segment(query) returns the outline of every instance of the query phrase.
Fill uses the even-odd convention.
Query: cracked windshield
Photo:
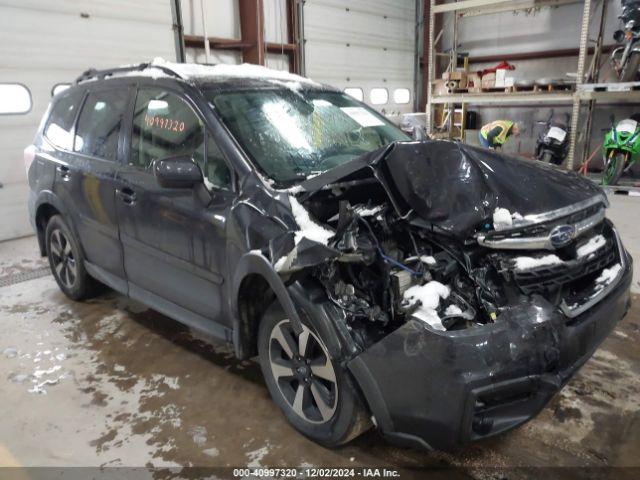
[[[345,94],[336,92],[304,91],[284,89],[276,90],[244,91],[211,95],[213,103],[225,123],[246,152],[260,169],[279,186],[286,187],[335,167],[392,142],[411,140],[408,136],[386,119]]]

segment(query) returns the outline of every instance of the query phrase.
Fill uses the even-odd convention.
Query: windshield
[[[325,171],[395,141],[406,141],[411,139],[382,116],[345,94],[339,92],[299,91],[284,88],[275,90],[258,90],[217,93],[208,95],[227,126],[246,152],[263,172],[281,186],[294,184],[308,177]]]

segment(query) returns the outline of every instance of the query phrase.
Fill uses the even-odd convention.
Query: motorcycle
[[[611,120],[612,125],[610,130],[606,135],[603,148],[604,166],[604,174],[602,180],[602,185],[616,185],[623,173],[629,171],[635,163],[640,157],[640,114],[636,114],[630,118],[622,120],[616,125],[613,118]]]
[[[558,165],[562,164],[568,153],[569,141],[569,124],[570,116],[566,114],[566,122],[553,121],[554,117],[553,109],[549,117],[546,121],[538,121],[537,123],[547,126],[539,135],[536,144],[536,159],[542,162]]]
[[[622,14],[619,16],[625,28],[616,31],[613,36],[614,40],[623,45],[613,50],[610,57],[611,62],[614,69],[617,73],[620,82],[630,82],[636,79],[640,65],[640,0],[622,0]]]

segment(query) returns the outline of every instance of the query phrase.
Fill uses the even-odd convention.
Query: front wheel
[[[260,325],[258,341],[259,362],[268,388],[273,400],[291,424],[304,435],[325,446],[332,447],[346,443],[368,429],[371,425],[366,411],[348,373],[340,363],[329,354],[326,344],[311,325],[302,324],[303,331],[297,335],[277,301],[265,312]]]
[[[604,175],[602,181],[602,185],[616,185],[622,175],[627,158],[627,154],[617,151],[612,151],[608,156],[608,160],[605,166]]]

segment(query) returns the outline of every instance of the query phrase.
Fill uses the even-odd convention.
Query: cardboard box
[[[443,80],[450,85],[449,91],[450,90],[466,89],[468,81],[468,72],[461,70],[457,70],[452,72],[444,72],[442,76]],[[450,86],[454,86],[453,88]]]
[[[446,86],[446,81],[442,79],[437,79],[433,81],[433,95],[438,96],[448,95],[448,90]]]
[[[480,76],[476,73],[470,73],[468,74],[467,83],[467,89],[471,92],[480,92],[482,87],[481,80]]]
[[[482,78],[481,84],[483,89],[491,89],[496,87],[496,74],[494,73],[486,73]]]

